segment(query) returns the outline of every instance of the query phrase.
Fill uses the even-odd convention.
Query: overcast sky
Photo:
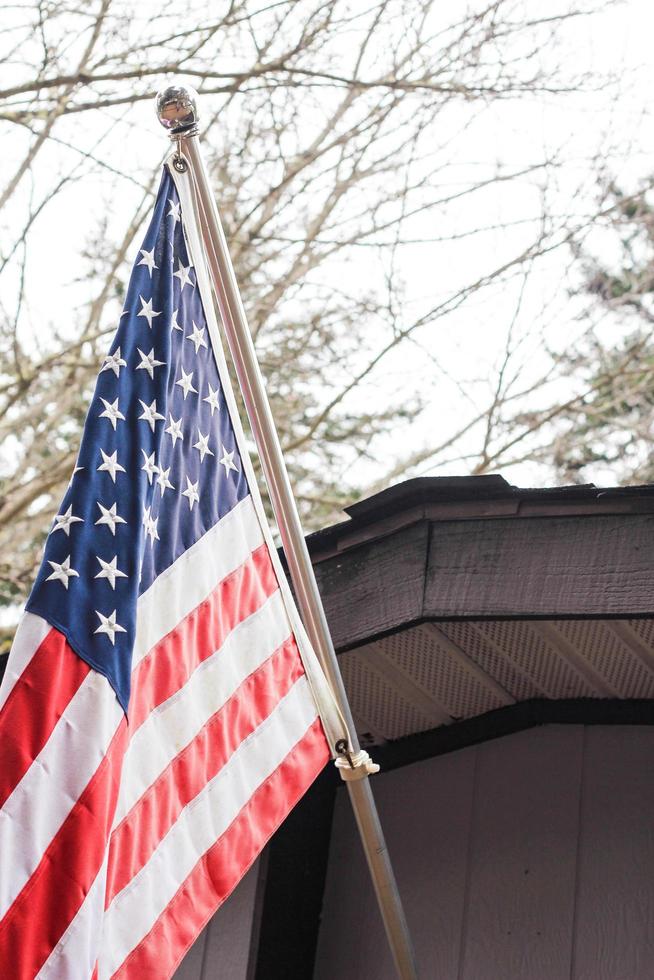
[[[441,174],[442,185],[454,188],[473,172],[487,172],[499,164],[517,170],[552,152],[566,161],[549,193],[559,200],[562,212],[585,216],[598,196],[590,160],[599,157],[627,188],[654,170],[651,94],[654,89],[654,60],[651,53],[654,7],[650,0],[627,0],[596,16],[582,19],[569,28],[564,48],[551,52],[552,64],[567,60],[578,71],[599,71],[615,78],[605,89],[533,102],[513,100],[488,106],[464,132],[455,116],[450,119],[454,140],[447,171]],[[543,364],[542,344],[561,347],[580,326],[575,320],[580,305],[567,294],[578,273],[568,270],[569,255],[561,250],[540,264],[526,285],[521,280],[484,293],[447,319],[447,330],[429,326],[382,370],[367,396],[383,405],[389,390],[421,391],[430,405],[420,424],[390,437],[380,451],[384,459],[410,444],[418,448],[448,433],[464,413],[482,407],[489,394],[488,384],[511,323],[516,336],[528,336],[521,355],[526,376],[537,375]],[[418,243],[404,249],[402,264],[407,319],[446,297],[456,285],[472,279],[500,256],[515,254],[533,229],[529,222],[538,211],[541,188],[537,174],[502,192],[479,193],[448,212],[447,223],[440,227],[438,214],[419,218],[404,232]],[[123,179],[116,187],[115,199],[107,199],[103,173],[60,196],[38,221],[38,244],[32,249],[27,274],[26,344],[44,342],[52,325],[65,330],[84,291],[78,256],[99,215],[108,214],[111,233],[127,225],[136,188]],[[94,152],[110,164],[140,179],[166,152],[166,139],[149,104],[131,109],[127,120],[114,113],[115,124]],[[522,485],[551,482],[551,474],[527,460],[503,475]],[[71,156],[55,146],[41,159],[34,186]],[[509,225],[507,229],[441,244],[432,239],[475,227]],[[366,275],[366,264],[380,259],[362,253],[356,266],[337,272],[349,276],[353,289]],[[73,123],[70,136],[89,147],[99,134],[87,130],[76,134]],[[344,473],[344,479],[367,480],[376,474],[368,462],[360,473]],[[466,463],[455,459],[437,472],[466,473]],[[596,481],[611,483],[611,474],[597,472]],[[420,473],[436,472],[427,464]]]

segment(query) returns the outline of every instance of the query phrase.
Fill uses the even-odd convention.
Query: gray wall
[[[237,887],[209,922],[187,954],[174,976],[175,980],[247,980],[253,931],[257,918],[255,912],[259,868],[256,862]]]
[[[553,726],[520,733],[374,777],[373,785],[416,946],[421,977],[442,980],[653,980],[654,968],[654,728]],[[345,794],[339,789],[337,800],[315,975],[316,980],[396,980]]]

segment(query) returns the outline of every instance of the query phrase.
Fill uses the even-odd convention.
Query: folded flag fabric
[[[72,479],[47,539],[43,562],[16,636],[0,692],[0,975],[14,978],[168,977],[217,907],[233,889],[276,828],[325,765],[333,739],[322,708],[330,696],[300,624],[266,524],[228,380],[193,213],[189,179],[165,168],[148,233],[136,259],[119,328],[99,374]]]

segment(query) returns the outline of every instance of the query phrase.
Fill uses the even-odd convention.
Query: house
[[[371,780],[416,949],[420,976],[441,980],[651,980],[654,974],[654,487],[517,489],[498,476],[410,480],[350,507],[346,521],[310,536],[309,546],[360,736],[383,771]],[[389,980],[395,976],[345,790],[327,770],[277,833],[259,860],[207,927],[178,970],[177,980],[308,978],[319,980]]]

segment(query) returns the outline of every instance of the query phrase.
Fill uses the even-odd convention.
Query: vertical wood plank
[[[174,975],[174,980],[247,980],[255,907],[258,873],[258,860],[244,877],[235,890],[218,910],[190,949]]]
[[[574,897],[583,732],[580,727],[551,727],[521,733],[479,746],[479,761],[471,839],[468,900],[458,979],[465,980],[562,980],[569,977],[574,916]]]
[[[420,976],[446,978],[456,977],[465,880],[475,749],[467,749],[439,759],[416,764],[373,778],[373,788],[410,929],[415,943]],[[341,788],[338,792],[314,978],[318,980],[397,980],[346,793]]]
[[[598,727],[587,730],[584,768],[574,961],[572,980],[650,980],[654,975],[654,729],[647,727]]]
[[[202,980],[202,969],[207,937],[207,933],[211,923],[208,923],[188,951],[174,974],[174,980]]]
[[[204,966],[201,980],[247,980],[256,901],[259,864],[257,860],[209,924]]]
[[[334,773],[325,770],[291,812],[272,838],[263,855],[258,897],[258,914],[249,980],[287,980],[291,977],[305,978],[311,976],[314,966],[327,868],[336,789]]]

